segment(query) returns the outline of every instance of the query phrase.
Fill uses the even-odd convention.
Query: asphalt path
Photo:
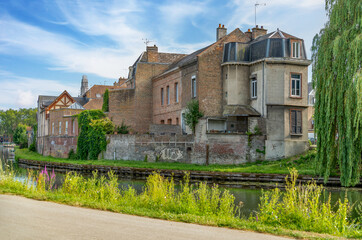
[[[33,200],[18,196],[4,195],[0,195],[0,239],[5,240],[19,239],[23,240],[28,239],[68,239],[121,239],[144,240],[203,240],[218,240],[239,239],[252,240],[256,239],[261,240],[290,240],[290,238],[281,237],[253,232],[236,230],[192,224],[168,221],[97,210],[69,206],[50,202]]]

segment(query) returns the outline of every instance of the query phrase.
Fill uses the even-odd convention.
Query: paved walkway
[[[193,239],[202,240],[214,240],[240,239],[251,240],[255,239],[262,240],[283,240],[291,239],[271,235],[230,229],[205,226],[161,220],[109,212],[68,206],[49,202],[33,200],[17,196],[4,195],[0,195],[0,239],[48,239],[121,239],[144,240],[161,240],[165,239],[189,240]]]

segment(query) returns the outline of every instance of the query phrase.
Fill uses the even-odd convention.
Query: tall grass
[[[313,181],[305,185],[296,185],[298,173],[295,169],[290,169],[290,178],[286,177],[286,183],[285,192],[281,192],[277,187],[273,191],[263,192],[259,206],[259,213],[253,218],[263,223],[272,225],[287,226],[292,229],[302,229],[308,231],[323,233],[327,233],[341,236],[353,229],[357,229],[361,227],[357,219],[354,221],[349,219],[349,214],[351,213],[352,207],[349,203],[346,196],[342,202],[339,198],[337,206],[331,206],[331,198],[329,194],[328,199],[323,201],[324,190],[322,186],[319,186]]]
[[[291,170],[291,178],[287,180],[286,192],[282,192],[277,188],[272,191],[265,191],[262,196],[257,214],[246,219],[240,216],[238,211],[241,206],[234,205],[234,196],[227,190],[221,191],[217,185],[209,186],[205,183],[190,184],[188,175],[177,188],[172,178],[165,178],[156,173],[149,176],[143,191],[139,193],[131,186],[119,189],[117,177],[111,170],[106,177],[93,172],[93,176],[88,178],[73,172],[67,173],[61,187],[56,188],[52,187],[51,177],[47,178],[43,171],[36,174],[30,172],[26,181],[20,181],[14,178],[14,171],[8,167],[2,169],[0,163],[0,192],[9,192],[41,199],[47,199],[59,202],[101,209],[182,221],[193,222],[238,228],[249,228],[260,231],[277,232],[281,229],[294,229],[331,234],[336,236],[353,237],[362,237],[360,225],[348,219],[348,213],[351,207],[346,199],[338,204],[338,209],[334,212],[329,200],[323,203],[321,197],[323,193],[322,187],[317,185],[313,182],[303,186],[296,186],[297,170]]]

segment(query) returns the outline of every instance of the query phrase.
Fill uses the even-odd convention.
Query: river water
[[[260,199],[263,189],[260,187],[256,188],[255,186],[251,187],[245,186],[239,188],[220,186],[221,191],[226,189],[235,196],[235,204],[238,205],[240,201],[243,202],[243,206],[241,210],[241,214],[248,217],[252,212],[257,210]],[[324,199],[328,199],[329,193],[331,196],[332,207],[337,203],[339,199],[344,199],[346,195],[349,202],[352,203],[358,202],[362,202],[362,189],[352,188],[354,189],[338,188],[327,188],[324,194]],[[145,181],[141,180],[123,179],[119,179],[119,188],[126,188],[132,186],[138,192],[142,192],[145,185]],[[14,158],[10,151],[4,150],[0,146],[0,157],[5,161],[1,161],[10,164],[14,162]],[[27,178],[27,169],[19,168],[14,163],[14,168],[16,171],[17,178],[20,180]],[[64,178],[64,174],[56,173],[56,185],[60,187]],[[357,213],[353,210],[352,215],[353,218],[357,217]],[[270,187],[267,189],[270,190]]]

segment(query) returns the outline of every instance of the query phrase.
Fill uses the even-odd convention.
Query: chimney
[[[217,27],[216,37],[216,41],[217,41],[221,38],[227,35],[227,30],[224,26],[223,24],[222,27],[220,23],[218,29]]]
[[[267,30],[262,27],[264,26],[262,26],[259,28],[257,24],[256,27],[252,29],[252,38],[253,40],[260,36],[262,36],[266,34],[267,32]]]
[[[252,33],[250,29],[249,28],[247,32],[245,32],[245,34],[250,40],[251,42],[252,38]]]
[[[158,48],[155,44],[154,46],[147,46],[146,51],[147,57],[147,61],[150,62],[158,62]]]

